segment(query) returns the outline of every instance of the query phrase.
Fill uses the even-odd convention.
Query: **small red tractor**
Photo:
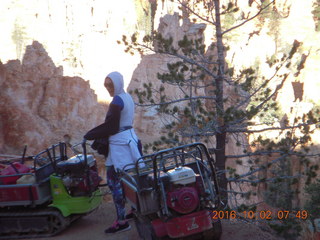
[[[23,157],[19,159],[8,159],[5,161],[1,161],[2,168],[0,172],[0,239],[13,239],[30,238],[49,237],[57,234],[67,227],[71,222],[80,217],[89,213],[98,207],[103,199],[99,189],[99,183],[101,179],[98,174],[96,161],[92,155],[87,155],[85,142],[82,143],[83,154],[77,154],[72,157],[67,157],[67,148],[65,143],[58,143],[34,156],[27,157]]]
[[[221,203],[218,184],[213,159],[211,158],[205,145],[201,143],[194,143],[160,151],[152,154],[144,156],[133,166],[127,165],[124,169],[130,168],[130,170],[121,170],[122,175],[121,180],[126,200],[131,205],[134,210],[134,220],[141,239],[202,239],[219,240],[222,232],[221,222],[212,218],[212,211],[219,209]]]

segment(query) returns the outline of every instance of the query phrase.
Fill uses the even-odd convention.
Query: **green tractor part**
[[[69,194],[60,177],[54,174],[50,176],[50,180],[51,190],[53,198],[53,202],[48,206],[58,208],[64,217],[67,217],[73,214],[85,214],[89,213],[98,207],[102,201],[102,195],[99,189],[91,193],[90,196],[80,196],[76,197]]]
[[[71,222],[91,212],[99,206],[102,201],[102,195],[99,189],[101,179],[99,176],[96,161],[93,155],[86,155],[86,143],[83,142],[71,147],[82,146],[83,154],[76,154],[82,151],[72,151],[77,155],[70,157],[67,156],[67,148],[66,144],[61,142],[48,148],[29,159],[34,166],[24,165],[25,156],[11,164],[24,171],[7,171],[0,175],[0,239],[7,239],[45,238],[53,236],[59,233],[69,226]],[[8,164],[7,169],[12,165]]]

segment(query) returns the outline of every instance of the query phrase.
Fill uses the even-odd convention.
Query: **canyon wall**
[[[97,96],[90,87],[89,82],[79,77],[71,77],[63,76],[63,67],[56,67],[46,51],[39,42],[35,41],[27,47],[21,63],[20,59],[8,61],[5,65],[0,62],[0,87],[1,91],[0,112],[0,153],[11,154],[17,155],[22,154],[25,144],[28,147],[27,154],[35,154],[43,150],[47,147],[60,141],[66,141],[73,144],[82,140],[84,134],[93,127],[104,121],[105,114],[107,106],[97,102]]]
[[[138,31],[141,35],[150,32],[152,28],[161,30],[164,35],[173,37],[176,43],[185,33],[203,37],[208,47],[214,40],[214,31],[212,27],[201,24],[192,24],[185,19],[181,19],[173,13],[181,11],[170,1],[125,0],[118,3],[102,0],[67,1],[45,0],[14,1],[4,0],[0,6],[0,27],[1,31],[0,46],[0,90],[0,153],[18,154],[22,152],[24,145],[29,145],[28,153],[33,154],[53,143],[67,139],[72,142],[80,141],[87,130],[103,121],[106,109],[99,101],[106,101],[108,95],[102,84],[106,73],[117,70],[124,74],[128,90],[141,89],[143,83],[152,83],[158,87],[157,73],[167,72],[167,63],[174,60],[158,54],[152,54],[141,57],[137,55],[132,56],[124,51],[124,46],[116,43],[125,35],[129,36]],[[297,80],[291,75],[278,96],[284,114],[290,121],[320,103],[320,81],[319,32],[315,31],[315,22],[312,14],[314,1],[286,0],[286,4],[291,6],[290,11],[278,12],[284,16],[277,22],[267,20],[259,33],[250,35],[253,28],[259,26],[256,21],[252,21],[225,38],[230,49],[227,56],[228,64],[238,69],[260,63],[262,73],[268,75],[266,63],[259,60],[290,47],[295,39],[302,43],[301,53],[307,54],[308,58]],[[138,134],[145,144],[158,139],[162,131],[163,121],[158,117],[154,108],[143,109],[137,106],[135,125]],[[231,137],[228,141],[227,154],[237,154],[242,151]],[[247,167],[241,167],[230,161],[229,166],[237,168],[240,174],[247,171]],[[296,93],[293,87],[296,80],[302,84]],[[319,144],[318,134],[313,134],[313,141],[315,145]],[[166,89],[170,95],[175,95],[174,89]],[[247,1],[238,1],[239,4],[247,4]],[[258,124],[262,119],[254,119]],[[268,137],[277,137],[271,133]]]
[[[65,76],[78,76],[89,81],[91,88],[95,90],[99,100],[104,101],[110,100],[106,91],[101,86],[105,75],[113,70],[122,72],[128,85],[133,71],[140,60],[139,55],[132,56],[124,52],[124,47],[116,43],[124,35],[130,35],[137,31],[143,34],[151,31],[153,22],[152,17],[156,7],[156,1],[140,0],[125,0],[112,2],[103,0],[84,0],[80,1],[48,0],[2,0],[0,6],[0,27],[1,31],[0,46],[0,60],[4,63],[10,60],[17,59],[22,60],[26,47],[36,40],[42,44],[52,59],[56,66],[63,66]]]

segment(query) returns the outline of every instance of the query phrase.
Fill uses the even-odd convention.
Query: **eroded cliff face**
[[[153,18],[156,6],[156,1],[142,0],[125,0],[112,2],[101,0],[66,1],[46,0],[19,0],[11,1],[3,0],[0,5],[0,27],[1,31],[0,46],[0,60],[4,63],[10,60],[17,59],[22,60],[26,47],[36,40],[42,44],[57,66],[63,66],[65,76],[78,76],[89,80],[91,88],[95,90],[99,100],[111,100],[101,87],[101,83],[108,72],[119,71],[123,73],[127,85],[130,80],[132,72],[140,60],[138,55],[132,56],[124,52],[124,47],[116,42],[122,39],[122,35],[130,36],[136,31],[143,34],[151,31]]]
[[[207,46],[214,41],[214,30],[202,24],[192,24],[186,19],[181,20],[173,11],[180,11],[168,1],[126,0],[117,5],[100,0],[70,1],[38,0],[18,1],[4,1],[0,6],[0,26],[2,34],[0,41],[0,59],[4,62],[0,66],[0,85],[1,89],[0,114],[0,153],[20,154],[25,144],[29,146],[28,153],[32,154],[58,141],[71,138],[71,142],[80,141],[87,130],[103,121],[106,108],[97,103],[97,97],[104,98],[107,94],[102,84],[105,74],[118,69],[124,74],[130,91],[140,87],[145,83],[152,83],[156,88],[160,83],[156,74],[167,72],[167,63],[177,61],[162,55],[154,54],[145,56],[140,60],[139,56],[132,57],[123,51],[123,46],[116,44],[123,34],[129,36],[136,30],[143,34],[149,31],[151,20],[147,16],[154,16],[153,25],[166,36],[172,36],[175,40],[175,44],[186,34],[190,36],[203,36]],[[303,43],[301,53],[309,54],[303,70],[297,80],[291,74],[278,97],[286,117],[292,122],[294,118],[306,112],[320,102],[319,33],[314,31],[314,22],[311,15],[313,1],[289,0],[285,3],[292,6],[289,15],[278,22],[267,22],[260,32],[249,37],[252,30],[258,23],[253,21],[245,25],[233,34],[226,37],[230,48],[227,57],[229,64],[239,69],[244,66],[251,66],[257,63],[261,64],[263,73],[269,74],[264,62],[259,62],[259,58],[263,58],[290,46],[295,39]],[[138,134],[144,143],[151,143],[162,135],[163,122],[156,113],[154,108],[137,108],[135,124]],[[239,154],[243,150],[236,145],[234,139],[229,137],[227,154]],[[227,165],[238,169],[240,174],[248,171],[248,167],[239,166],[232,159]],[[173,97],[177,94],[173,88],[166,90],[166,94]],[[157,3],[156,12],[151,12],[149,3]],[[294,93],[295,80],[301,83],[300,88]],[[318,144],[317,134],[313,134],[314,143]],[[277,137],[273,132],[267,137],[272,138]],[[248,1],[237,1],[245,6]],[[261,123],[263,119],[255,119],[256,123]],[[243,143],[247,142],[248,138],[243,136]],[[231,89],[228,96],[233,97]]]
[[[163,54],[156,53],[148,55],[142,57],[141,61],[133,73],[131,82],[128,87],[128,91],[134,92],[137,88],[140,92],[144,90],[143,83],[152,83],[153,89],[159,89],[162,84],[160,80],[158,80],[157,75],[158,73],[162,74],[168,71],[167,64],[176,62],[180,59]],[[137,106],[136,111],[135,126],[144,143],[149,144],[159,139],[161,135],[165,134],[164,124],[169,123],[168,115],[162,116],[156,111],[157,106],[145,107]],[[172,15],[166,15],[160,19],[158,31],[165,38],[173,38],[173,46],[178,47],[178,41],[182,40],[185,35],[191,38],[201,38],[206,27],[206,24],[195,24],[190,22],[189,19],[184,19],[181,23],[179,15],[176,13]],[[184,93],[173,86],[171,87],[166,86],[165,95],[170,99],[175,99],[184,98]],[[187,106],[187,102],[183,102],[176,104],[180,107]],[[134,93],[133,95],[135,102],[139,102],[137,97]],[[160,98],[160,94],[153,97],[156,99]],[[203,93],[203,90],[197,90]],[[194,91],[193,94],[197,94]]]
[[[89,82],[79,77],[67,77],[62,75],[62,67],[56,67],[46,51],[39,42],[34,41],[31,45],[27,46],[22,62],[18,60],[12,60],[5,64],[0,63],[0,86],[1,90],[0,113],[0,153],[11,154],[21,154],[25,145],[28,146],[27,154],[34,154],[59,141],[68,141],[75,143],[81,140],[86,131],[98,124],[104,121],[106,106],[97,102],[97,97],[93,90],[89,87]]]

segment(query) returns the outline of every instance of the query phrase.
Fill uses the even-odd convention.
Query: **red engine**
[[[169,175],[170,182],[169,186],[167,190],[167,197],[166,201],[169,208],[181,214],[186,214],[190,213],[196,209],[199,205],[200,200],[199,199],[199,193],[201,196],[201,189],[198,183],[196,175],[192,169],[188,167],[178,167],[167,172],[168,177]]]
[[[178,238],[206,231],[212,228],[212,222],[210,212],[207,210],[201,210],[201,198],[205,196],[204,185],[203,187],[201,176],[195,174],[191,168],[185,166],[183,167],[177,167],[174,169],[170,170],[162,177],[166,192],[166,202],[168,207],[171,211],[173,217],[166,221],[161,220],[163,219],[156,219],[152,221],[152,226],[157,236],[160,237],[168,236],[171,238]]]
[[[57,173],[61,175],[62,180],[65,186],[69,192],[72,196],[81,196],[86,194],[90,190],[96,190],[99,184],[102,179],[99,177],[97,169],[96,162],[92,155],[87,155],[87,164],[89,167],[89,172],[85,171],[85,165],[83,154],[78,155],[73,157],[65,161],[57,163]]]
[[[168,193],[167,196],[167,206],[179,213],[185,214],[189,213],[193,211],[198,207],[199,203],[198,191],[193,187],[184,187],[177,189]]]

